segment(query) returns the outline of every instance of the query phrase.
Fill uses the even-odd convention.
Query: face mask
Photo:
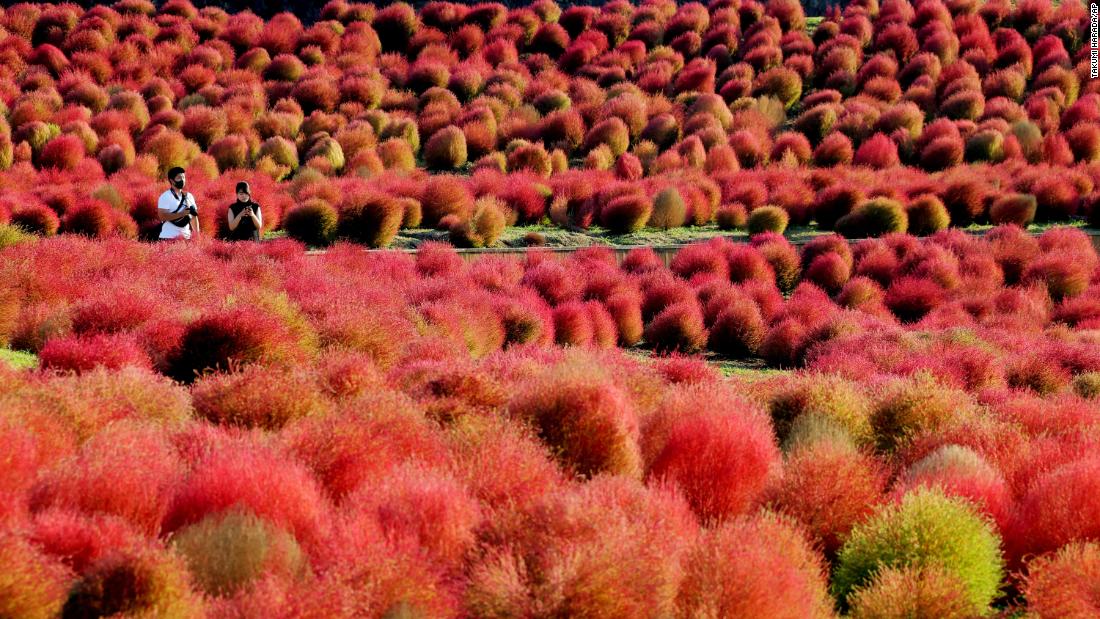
[[[173,182],[174,186],[178,189],[183,189],[185,185],[185,181],[183,180],[178,180]]]

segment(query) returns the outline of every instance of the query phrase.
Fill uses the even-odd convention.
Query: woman
[[[227,213],[228,221],[228,239],[236,241],[247,240],[259,241],[263,223],[260,205],[252,201],[249,183],[242,181],[237,184],[236,190],[237,200],[229,208]]]

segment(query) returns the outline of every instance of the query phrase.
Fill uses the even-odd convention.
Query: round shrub
[[[81,373],[90,371],[98,367],[116,370],[125,367],[152,369],[152,363],[148,355],[132,336],[123,334],[93,334],[50,338],[39,352],[40,368]]]
[[[638,478],[642,475],[642,464],[638,443],[638,422],[635,409],[627,394],[611,383],[590,375],[582,368],[561,367],[550,370],[523,385],[518,393],[508,404],[508,411],[513,417],[531,424],[537,429],[540,437],[564,465],[579,474],[588,477],[602,472]]]
[[[1037,618],[1072,617],[1086,617],[1095,615],[1100,609],[1096,596],[1096,584],[1100,576],[1100,544],[1093,542],[1078,542],[1065,545],[1054,554],[1038,558],[1028,565],[1028,574],[1024,593],[1029,614]]]
[[[1097,539],[1100,528],[1100,510],[1095,499],[1100,491],[1100,460],[1092,456],[1062,465],[1036,477],[1018,504],[1015,520],[1006,536],[1006,543],[1010,556],[1015,559],[1052,552],[1071,542]]]
[[[917,322],[942,303],[945,298],[945,293],[941,286],[931,279],[911,277],[902,277],[891,284],[886,293],[885,300],[886,305],[903,323],[910,323]]]
[[[64,600],[69,577],[65,568],[61,563],[47,556],[34,544],[11,531],[0,532],[0,553],[5,559],[5,566],[0,576],[0,613],[8,617],[24,617],[28,619],[47,619],[59,616]]]
[[[854,157],[854,150],[851,138],[837,130],[825,136],[814,150],[812,159],[814,164],[819,167],[829,167],[852,164]]]
[[[541,144],[520,144],[508,153],[507,164],[509,173],[518,173],[527,172],[543,178],[549,178],[554,169],[550,162],[550,155]]]
[[[687,207],[679,190],[674,187],[668,187],[654,195],[652,211],[648,222],[651,227],[665,229],[679,227],[685,225],[687,214]]]
[[[887,386],[881,399],[874,407],[871,418],[877,448],[883,452],[890,452],[906,446],[919,434],[955,427],[973,415],[973,405],[967,393],[940,384],[929,375],[922,373],[910,378],[900,379]]]
[[[958,445],[944,445],[912,465],[898,481],[895,492],[904,493],[919,487],[938,487],[947,495],[960,497],[968,500],[1002,529],[1007,525],[1012,499],[1006,482],[1000,472],[975,451]]]
[[[669,306],[660,311],[645,328],[643,339],[659,353],[667,353],[676,352],[688,354],[700,351],[708,339],[702,315],[697,303],[691,302],[681,302]]]
[[[1100,372],[1094,371],[1079,374],[1074,378],[1072,384],[1073,391],[1079,397],[1085,399],[1100,399]]]
[[[819,544],[827,557],[832,558],[847,539],[853,527],[871,515],[882,501],[885,488],[885,476],[873,458],[842,442],[825,439],[820,439],[793,450],[785,461],[783,477],[769,493],[770,504],[774,509],[791,517],[803,525],[813,540]]]
[[[375,248],[386,247],[392,242],[400,228],[404,217],[404,208],[396,198],[384,194],[371,192],[364,195],[352,196],[352,200],[344,205],[339,214],[337,234]]]
[[[249,161],[249,146],[247,141],[243,136],[235,134],[223,137],[211,144],[208,151],[217,164],[220,171],[224,173],[229,170],[246,168]]]
[[[585,346],[592,345],[595,335],[591,314],[584,303],[577,301],[570,301],[553,308],[552,315],[554,329],[555,343],[561,346]]]
[[[899,504],[884,506],[870,519],[856,526],[838,555],[833,584],[834,591],[842,604],[849,605],[857,588],[869,585],[882,570],[911,568],[940,569],[958,578],[964,584],[970,611],[974,614],[982,615],[999,592],[1003,572],[999,538],[988,523],[984,520],[964,501],[947,497],[937,491],[922,490],[906,495]]]
[[[452,125],[439,130],[432,134],[425,146],[423,156],[428,169],[447,171],[453,170],[463,167],[467,162],[467,145],[465,136],[461,129]]]
[[[884,169],[900,165],[897,145],[887,136],[881,133],[876,133],[861,144],[854,154],[852,161],[854,165],[867,167],[878,170]]]
[[[679,488],[697,515],[705,522],[724,520],[748,513],[756,506],[779,461],[779,455],[765,415],[754,405],[718,383],[707,383],[682,388],[670,393],[647,423],[644,436],[644,452],[648,463],[647,474],[651,480],[672,484]]]
[[[311,472],[296,460],[253,441],[225,441],[210,445],[198,455],[187,477],[179,484],[162,523],[162,534],[171,534],[202,521],[211,515],[235,511],[249,512],[290,533],[308,550],[315,547],[329,533],[330,523],[325,499]]]
[[[851,269],[850,263],[837,253],[829,252],[815,257],[803,274],[803,279],[813,283],[829,294],[838,294],[849,278]]]
[[[103,238],[111,235],[114,230],[114,218],[110,206],[98,200],[91,200],[67,210],[62,221],[62,231],[67,233],[78,234],[94,238]]]
[[[627,194],[613,199],[600,209],[600,224],[612,232],[618,234],[624,234],[637,231],[643,228],[649,220],[653,208],[652,203],[642,194]]]
[[[336,238],[339,215],[334,207],[323,199],[313,198],[293,207],[284,215],[282,224],[287,236],[313,247],[323,247],[332,243]]]
[[[282,318],[256,308],[234,308],[213,311],[188,324],[182,335],[179,347],[169,362],[169,375],[182,382],[190,383],[200,374],[210,370],[225,370],[253,363],[283,363],[300,359],[304,351],[301,343]]]
[[[708,349],[730,357],[739,358],[756,356],[767,332],[767,327],[756,303],[746,296],[739,295],[719,311],[710,329],[707,344]]]
[[[467,219],[472,213],[474,206],[474,197],[464,182],[454,175],[431,176],[425,185],[421,201],[422,225],[426,227],[435,227],[439,225],[442,219],[450,215],[454,216],[460,221]]]
[[[38,157],[38,164],[42,167],[63,170],[73,170],[85,156],[85,146],[78,136],[67,134],[62,134],[46,143]]]
[[[704,532],[686,559],[686,571],[676,599],[677,617],[720,616],[754,618],[795,616],[818,619],[833,616],[832,601],[828,595],[822,562],[794,523],[771,514],[739,518]]]
[[[866,199],[866,193],[858,187],[848,183],[840,183],[821,190],[816,194],[812,207],[813,217],[821,228],[828,229],[834,229],[837,221],[847,215]]]
[[[908,204],[906,211],[909,223],[908,232],[913,235],[926,236],[947,229],[950,223],[950,216],[946,207],[939,198],[931,194],[925,194],[915,198]]]
[[[30,203],[18,207],[11,213],[10,223],[32,233],[44,236],[53,236],[59,230],[61,223],[56,213],[50,208],[42,204]]]
[[[964,144],[961,137],[957,136],[944,135],[931,141],[920,150],[920,164],[923,169],[931,171],[939,171],[958,165],[963,162],[964,150]]]
[[[196,413],[203,418],[220,425],[277,430],[295,420],[319,414],[326,409],[326,403],[315,383],[314,375],[303,371],[253,366],[232,374],[217,374],[202,378],[192,386],[192,398]]]
[[[1051,296],[1055,301],[1060,301],[1068,297],[1079,295],[1087,289],[1090,276],[1092,269],[1092,265],[1086,264],[1070,251],[1056,251],[1039,256],[1031,261],[1023,272],[1022,280],[1026,283],[1040,283],[1044,285]]]
[[[1034,221],[1037,209],[1036,197],[1030,194],[1010,193],[998,197],[991,206],[989,216],[991,223],[997,225],[1012,224],[1025,228]]]
[[[72,586],[61,613],[63,617],[80,616],[92,609],[104,616],[128,614],[135,616],[191,616],[202,613],[201,600],[190,588],[189,576],[183,562],[174,555],[154,547],[123,548],[91,564]]]
[[[871,403],[855,383],[836,376],[822,374],[803,377],[774,394],[769,404],[769,409],[779,440],[786,442],[792,427],[803,417],[818,417],[839,428],[850,441],[859,447],[870,446],[875,441],[871,424]]]
[[[835,230],[847,238],[877,237],[892,233],[899,233],[907,231],[909,223],[906,211],[900,202],[888,198],[880,197],[865,201],[858,206],[850,213],[837,220]]]
[[[976,132],[966,139],[965,158],[967,162],[998,162],[1004,159],[1005,155],[1004,146],[1006,141],[1002,132],[993,130],[982,130]]]
[[[506,225],[505,208],[496,199],[480,199],[476,204],[469,221],[460,223],[450,229],[450,238],[453,244],[464,247],[490,247],[497,243]]]
[[[584,145],[584,151],[591,151],[602,145],[608,148],[612,157],[618,157],[627,151],[630,145],[630,134],[629,129],[624,121],[617,117],[613,116],[597,123],[591,128],[585,138]]]
[[[929,567],[914,566],[899,569],[895,568],[882,569],[867,585],[854,590],[850,599],[851,612],[849,616],[855,619],[879,619],[911,617],[936,617],[944,619],[967,619],[975,616],[973,605],[968,598],[966,583],[956,575],[939,566]]]
[[[771,232],[781,234],[786,230],[790,218],[786,210],[777,206],[767,205],[754,209],[749,215],[747,225],[749,233],[753,235],[767,232]]]
[[[250,513],[232,511],[221,514],[214,514],[177,532],[172,539],[172,546],[183,558],[198,587],[212,596],[230,596],[247,587],[262,577],[275,577],[290,580],[303,575],[306,563],[304,554],[292,536]]]
[[[748,223],[748,212],[744,205],[739,203],[721,205],[715,213],[715,220],[720,230],[733,230],[746,228]]]

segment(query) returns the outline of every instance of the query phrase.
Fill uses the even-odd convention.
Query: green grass
[[[762,359],[728,359],[709,352],[702,355],[706,362],[713,366],[725,377],[735,377],[752,380],[757,380],[788,373],[788,370],[769,368]],[[637,347],[629,349],[622,349],[625,354],[645,362],[650,362],[657,358],[650,349]]]
[[[627,234],[616,234],[597,226],[593,226],[586,230],[570,230],[547,224],[539,225],[517,226],[506,228],[499,242],[495,247],[526,247],[525,236],[532,232],[544,236],[547,247],[626,246],[647,246],[682,245],[717,237],[722,237],[741,242],[747,241],[750,235],[745,231],[722,231],[714,224],[675,228],[666,230],[650,228]],[[414,249],[426,241],[446,241],[449,235],[444,231],[428,229],[404,229],[398,234],[391,247],[398,249]],[[794,243],[803,242],[830,232],[817,229],[811,226],[790,227],[785,235]]]
[[[0,362],[5,363],[11,367],[18,370],[33,369],[38,366],[38,357],[32,353],[4,348],[0,348]]]
[[[722,231],[714,223],[701,226],[688,226],[670,229],[646,228],[636,232],[624,234],[616,234],[595,225],[586,230],[569,230],[550,224],[515,226],[506,228],[500,240],[493,248],[526,248],[525,236],[531,233],[537,233],[543,236],[547,247],[566,248],[596,246],[667,246],[684,245],[717,237],[727,238],[736,242],[746,242],[750,239],[747,231]],[[426,241],[447,241],[449,237],[446,231],[423,228],[401,230],[389,248],[396,249],[415,249]],[[789,227],[784,235],[796,245],[833,232],[810,225]],[[1034,234],[1040,234],[1053,227],[1068,227],[1087,228],[1086,222],[1080,220],[1068,222],[1053,222],[1028,225],[1027,232]],[[981,235],[995,227],[990,224],[972,224],[959,229],[972,234]],[[264,239],[269,240],[286,237],[285,231],[280,231],[264,233]]]

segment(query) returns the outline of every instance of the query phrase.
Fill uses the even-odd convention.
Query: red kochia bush
[[[80,234],[94,238],[102,238],[110,235],[114,229],[114,219],[110,206],[98,200],[92,200],[76,206],[66,212],[62,222],[62,231],[70,233]]]
[[[734,394],[721,384],[702,384],[683,388],[668,395],[658,411],[648,421],[644,431],[644,451],[647,462],[647,474],[651,479],[669,482],[679,487],[698,516],[705,520],[722,520],[749,512],[759,499],[779,461],[779,455],[767,416],[756,406]]]
[[[533,426],[541,438],[556,455],[563,465],[586,477],[603,472],[638,478],[643,470],[638,444],[638,419],[634,406],[627,394],[608,380],[593,374],[592,369],[579,363],[576,367],[564,366],[551,369],[520,386],[520,391],[509,403],[507,409],[512,416]]]
[[[1014,193],[1000,196],[991,204],[989,215],[990,221],[995,225],[1008,224],[1014,224],[1021,227],[1027,227],[1035,218],[1037,207],[1037,203],[1034,195]]]
[[[41,368],[65,371],[85,372],[100,366],[110,369],[119,369],[126,366],[151,369],[152,363],[149,357],[132,336],[121,334],[95,334],[83,336],[79,335],[49,339],[39,353]]]
[[[775,508],[799,521],[821,545],[827,557],[833,557],[843,544],[854,525],[873,512],[877,504],[882,501],[885,488],[885,475],[875,460],[851,446],[825,439],[799,448],[790,455],[784,467],[783,476],[768,495]]]
[[[191,382],[199,374],[212,369],[226,371],[234,366],[260,362],[271,363],[282,363],[300,359],[304,351],[281,317],[270,314],[258,308],[237,308],[214,311],[189,324],[183,334],[179,349],[171,360],[169,374],[178,381]]]
[[[328,506],[313,478],[305,467],[261,445],[249,444],[243,440],[212,446],[213,450],[198,461],[175,493],[162,523],[162,532],[168,534],[200,521],[207,516],[234,509],[247,510],[289,531],[304,545],[311,546],[322,539],[329,527]]]
[[[272,430],[277,430],[293,420],[322,413],[327,407],[313,374],[302,370],[290,370],[250,366],[236,374],[207,376],[196,382],[192,389],[193,404],[198,415],[214,423]]]
[[[73,170],[85,155],[84,144],[77,135],[65,134],[50,140],[43,148],[38,161],[39,165],[46,168],[52,168],[64,170]]]
[[[11,213],[11,223],[33,233],[45,236],[52,236],[57,233],[61,223],[56,213],[44,204],[31,203],[19,207]]]
[[[0,553],[5,559],[4,577],[0,582],[0,612],[12,617],[52,617],[59,616],[72,578],[63,564],[43,553],[39,547],[15,532],[6,529],[0,532]]]
[[[595,339],[595,328],[593,324],[592,315],[586,303],[578,301],[571,301],[559,305],[552,310],[552,314],[554,329],[555,343],[562,346],[585,346],[593,344]]]
[[[720,303],[715,320],[710,328],[707,346],[710,350],[732,357],[745,357],[757,354],[767,331],[767,327],[756,303],[746,295],[735,295],[728,300],[722,297],[714,298],[710,303]]]
[[[909,277],[903,277],[891,284],[887,290],[885,300],[887,306],[902,322],[915,322],[919,320],[944,301],[945,294],[942,288],[932,280],[928,279]]]
[[[36,512],[56,507],[91,514],[100,513],[118,516],[135,528],[149,535],[158,534],[161,519],[167,510],[172,491],[181,471],[181,464],[172,445],[163,432],[150,425],[132,425],[128,423],[115,423],[84,444],[76,457],[43,474],[32,491],[31,508]]]
[[[702,315],[697,303],[693,302],[681,302],[666,307],[656,315],[645,329],[644,338],[659,353],[673,352],[690,353],[698,352],[705,345],[707,337]]]
[[[438,425],[428,419],[411,398],[385,388],[375,388],[362,397],[349,400],[348,404],[332,414],[301,419],[285,429],[286,441],[292,452],[310,468],[333,499],[339,501],[365,483],[383,475],[408,459],[431,465],[442,465],[446,460],[446,449]]]
[[[390,244],[400,228],[404,215],[404,208],[397,199],[381,193],[369,193],[365,195],[355,196],[339,212],[338,234],[374,248],[386,247]]]
[[[583,283],[576,278],[565,265],[556,260],[548,259],[540,262],[526,270],[520,283],[533,289],[549,303],[555,305],[579,298]]]
[[[61,560],[76,573],[83,573],[87,567],[120,548],[130,546],[138,541],[140,533],[120,517],[101,513],[89,515],[66,509],[51,509],[35,514],[29,538],[49,555]]]
[[[820,255],[813,259],[803,276],[803,280],[814,283],[830,294],[838,293],[850,277],[850,264],[845,261],[842,256],[836,253],[829,252]]]
[[[1030,262],[1023,274],[1023,282],[1036,282],[1044,284],[1053,299],[1057,301],[1080,294],[1086,290],[1094,266],[1087,263],[1071,251],[1054,251],[1038,257]]]
[[[461,221],[466,220],[472,213],[474,206],[474,197],[470,190],[464,182],[455,176],[442,175],[431,177],[426,183],[421,201],[422,214],[424,227],[436,227],[445,216],[454,215]]]
[[[1037,558],[1028,565],[1028,574],[1024,593],[1029,613],[1036,617],[1088,617],[1100,614],[1100,603],[1097,598],[1096,583],[1100,581],[1100,544],[1092,541],[1068,544],[1055,554]]]
[[[823,619],[834,615],[833,602],[827,591],[825,569],[819,556],[808,543],[796,524],[784,518],[769,514],[738,518],[705,532],[685,561],[686,574],[676,599],[679,616],[689,617],[706,616],[720,609],[717,615],[750,619],[793,617]]]
[[[458,567],[476,541],[475,529],[481,521],[482,515],[478,503],[458,480],[449,474],[420,465],[408,465],[397,468],[388,475],[348,496],[343,505],[345,509],[376,522],[388,539],[410,542],[425,550],[432,560],[446,566]]]
[[[1053,551],[1070,542],[1097,539],[1100,535],[1100,504],[1096,499],[1100,494],[1100,459],[1093,457],[1066,464],[1037,478],[1019,503],[1015,520],[1006,536],[1006,547],[1011,558],[1019,559],[1030,553],[1037,554]]]
[[[884,134],[878,133],[869,138],[856,150],[852,163],[858,166],[865,166],[875,169],[883,169],[899,165],[898,149],[896,144]]]

